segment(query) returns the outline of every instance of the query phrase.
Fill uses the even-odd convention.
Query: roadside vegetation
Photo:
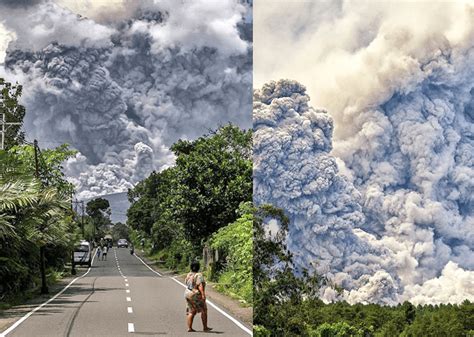
[[[462,304],[424,305],[415,306],[408,302],[394,306],[384,306],[373,304],[359,304],[351,305],[346,302],[340,302],[325,304],[318,296],[320,286],[327,281],[323,276],[313,275],[304,270],[296,273],[291,254],[285,245],[289,222],[283,211],[270,205],[262,205],[255,211],[254,222],[254,257],[253,261],[254,279],[254,337],[283,336],[338,337],[389,337],[402,336],[407,337],[474,336],[474,304],[466,300]],[[274,233],[267,233],[265,223],[271,220],[276,221],[279,229]]]
[[[66,263],[70,262],[74,242],[79,239],[79,232],[71,207],[71,198],[74,188],[65,178],[61,170],[63,161],[75,154],[66,144],[53,149],[41,149],[35,144],[31,144],[25,141],[25,136],[21,131],[25,110],[18,102],[23,88],[19,85],[13,85],[0,78],[0,117],[4,114],[7,122],[19,124],[8,126],[4,143],[4,149],[0,149],[0,309],[6,308],[10,305],[40,291],[47,292],[47,285],[56,280],[66,272]]]
[[[251,268],[252,252],[252,168],[252,138],[251,131],[244,131],[233,125],[226,125],[193,141],[179,140],[171,148],[176,157],[175,165],[160,172],[154,172],[127,193],[131,204],[127,214],[127,224],[132,230],[130,237],[137,248],[142,247],[151,258],[161,262],[162,266],[179,272],[187,272],[191,261],[196,259],[200,260],[210,281],[217,282],[216,288],[248,304],[252,304],[252,272]]]

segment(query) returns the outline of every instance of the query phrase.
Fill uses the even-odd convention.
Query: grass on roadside
[[[37,297],[41,296],[41,280],[38,274],[33,283],[35,285],[31,288],[19,293],[7,295],[0,299],[0,315],[4,311],[9,309],[15,306],[20,305]],[[71,275],[66,269],[62,271],[56,271],[51,269],[47,271],[47,283],[49,287],[50,287],[56,284],[63,278]]]
[[[242,307],[251,307],[252,286],[247,284],[237,285],[231,282],[234,278],[233,272],[225,272],[220,275],[218,281],[216,282],[209,281],[210,277],[208,270],[203,270],[202,272],[208,283],[210,285],[218,292],[238,301]],[[149,254],[151,253],[144,252],[145,257],[155,266],[171,271],[179,275],[184,276],[189,272],[189,267],[186,263],[174,264],[167,263],[166,260],[170,253],[164,250]]]

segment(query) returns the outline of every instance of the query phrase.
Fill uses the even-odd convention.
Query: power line
[[[40,263],[41,285],[41,294],[47,294],[49,291],[47,285],[45,268],[45,247],[43,243],[40,247]],[[40,152],[37,140],[35,138],[34,143],[34,148],[35,170],[35,175],[42,185],[42,183],[40,179],[39,167],[38,152]],[[42,224],[40,228],[41,233],[44,229]]]
[[[3,112],[2,117],[0,120],[1,126],[2,126],[0,131],[1,133],[1,140],[0,149],[3,150],[5,149],[5,142],[6,128],[9,126],[17,125],[21,125],[21,123],[19,122],[6,122],[6,114],[4,113]]]
[[[99,140],[91,141],[83,142],[85,141],[74,141],[70,139],[56,139],[40,138],[41,142],[44,143],[53,144],[57,144],[61,145],[66,143],[67,144],[74,146],[75,145],[109,145],[113,142],[108,142]]]
[[[84,205],[84,201],[79,201],[76,199],[77,200],[72,200],[72,203],[76,205],[79,204],[81,204],[81,227],[82,237],[85,238],[84,225],[84,215],[85,217],[84,211],[85,207]],[[77,205],[76,207],[76,214],[77,212]]]

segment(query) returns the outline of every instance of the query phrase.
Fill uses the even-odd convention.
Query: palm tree
[[[5,240],[9,237],[16,236],[15,227],[10,223],[14,218],[13,213],[18,211],[19,209],[33,206],[38,196],[38,183],[31,179],[26,179],[13,181],[9,181],[4,178],[0,180],[0,240]]]
[[[24,244],[28,242],[39,248],[40,258],[40,268],[42,283],[42,293],[47,292],[44,258],[44,249],[47,244],[58,245],[66,245],[73,240],[69,226],[71,218],[67,214],[71,212],[70,203],[62,198],[58,190],[53,187],[41,188],[40,182],[36,179],[28,177],[16,177],[16,180],[12,181],[6,180],[4,176],[0,181],[0,240],[4,241],[9,239],[13,239],[20,244]],[[23,233],[21,238],[17,232]],[[17,222],[17,215],[21,220]]]

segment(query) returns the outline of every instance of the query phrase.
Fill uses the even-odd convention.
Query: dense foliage
[[[195,244],[200,244],[218,229],[234,221],[236,217],[235,211],[243,201],[250,201],[252,197],[252,171],[251,152],[252,140],[250,132],[243,132],[238,128],[230,125],[221,128],[214,133],[206,137],[202,137],[194,141],[179,141],[173,145],[172,149],[177,156],[176,165],[178,169],[177,182],[175,190],[179,207],[175,211],[182,224],[187,239]]]
[[[76,238],[77,226],[73,223],[70,200],[72,187],[62,176],[59,163],[74,153],[63,147],[41,152],[41,171],[49,174],[41,174],[40,179],[36,178],[33,165],[34,157],[32,145],[14,146],[7,151],[0,151],[0,262],[0,291],[3,297],[16,294],[37,284],[39,263],[39,247],[45,247],[46,259],[46,267],[61,268],[69,258],[67,251]]]
[[[130,238],[130,231],[129,227],[125,224],[118,222],[119,223],[115,223],[112,229],[112,236],[114,241],[116,241],[120,239],[124,239],[129,240]]]
[[[24,139],[24,134],[21,130],[21,128],[25,114],[25,107],[18,103],[22,93],[22,85],[13,85],[2,78],[0,78],[0,118],[3,118],[2,114],[5,114],[5,121],[8,123],[20,123],[17,125],[9,125],[6,129],[5,149],[9,149],[13,146],[23,143]]]
[[[218,276],[218,289],[237,298],[241,298],[248,303],[252,303],[253,287],[252,258],[253,259],[252,235],[253,221],[253,205],[249,202],[241,204],[239,211],[240,216],[236,221],[222,228],[211,237],[211,247],[226,256],[226,261]]]
[[[38,286],[40,277],[40,252],[44,254],[46,271],[53,276],[56,271],[63,269],[66,262],[70,260],[72,246],[77,239],[78,227],[74,224],[70,201],[74,188],[65,178],[61,170],[63,162],[75,153],[65,145],[52,149],[41,150],[31,145],[24,144],[24,136],[19,126],[10,126],[6,135],[6,150],[0,150],[0,303],[5,302],[19,294]],[[15,86],[0,79],[0,113],[6,113],[8,122],[22,122],[26,109],[17,103],[21,93],[21,86]]]
[[[309,299],[297,305],[288,302],[279,305],[278,310],[273,310],[272,320],[259,323],[257,336],[352,336],[356,337],[375,336],[381,337],[404,336],[422,337],[427,336],[437,337],[442,336],[474,336],[474,303],[466,301],[459,305],[450,305],[452,304],[414,306],[407,302],[394,307],[371,304],[367,305],[362,304],[350,305],[344,302],[325,304],[321,301],[316,299]]]
[[[190,260],[202,257],[202,248],[209,244],[210,238],[220,229],[230,225],[236,227],[249,226],[248,216],[238,212],[240,203],[252,201],[252,163],[251,152],[252,144],[251,131],[244,131],[232,125],[228,125],[192,141],[180,140],[171,147],[176,156],[176,162],[174,166],[160,172],[154,172],[127,193],[131,204],[127,214],[127,223],[133,230],[130,237],[140,246],[143,241],[145,248],[150,251],[168,267],[180,270],[188,268]],[[220,276],[216,274],[216,279],[222,276],[221,281],[231,282],[230,268],[242,268],[242,261],[237,261],[228,255],[231,262]],[[248,280],[249,268],[241,280],[246,284],[238,283],[239,291],[244,291],[247,300],[251,297]],[[248,233],[241,241],[247,253],[251,254],[251,236],[249,228]],[[230,254],[231,250],[223,240],[226,235],[222,233],[222,240],[216,239],[220,248]],[[247,254],[244,259],[250,259]],[[239,216],[243,217],[236,222]]]
[[[96,198],[87,202],[86,209],[87,216],[85,220],[87,224],[86,238],[89,240],[98,241],[105,236],[109,232],[109,228],[112,224],[110,219],[111,211],[110,205],[108,200],[101,198]]]
[[[310,275],[305,271],[294,272],[291,255],[284,246],[289,222],[284,212],[269,205],[263,205],[256,210],[254,225],[254,336],[306,336],[329,337],[364,337],[375,336],[382,337],[403,336],[407,337],[442,336],[474,336],[474,303],[466,301],[459,305],[452,304],[415,306],[407,302],[394,307],[371,304],[361,304],[351,305],[345,302],[339,302],[326,304],[318,298],[318,289],[325,279],[316,275]],[[276,233],[271,233],[267,230],[269,221],[274,221]]]

